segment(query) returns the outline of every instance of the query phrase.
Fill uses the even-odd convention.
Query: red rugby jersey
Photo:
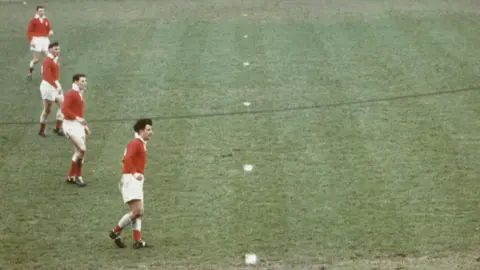
[[[29,22],[27,27],[27,31],[26,31],[29,42],[31,41],[33,37],[48,37],[51,27],[49,20],[45,17],[41,18],[37,15],[34,16]]]
[[[42,62],[42,70],[43,68],[42,75],[42,79],[46,81],[50,84],[55,88],[57,87],[55,82],[59,80],[59,68],[58,57],[54,57],[53,55],[49,54],[44,59]]]
[[[64,101],[62,105],[62,112],[64,115],[64,119],[67,120],[76,120],[77,116],[78,117],[84,118],[84,100],[78,89],[77,85],[73,85],[72,89],[68,90],[65,94],[64,97]]]
[[[141,137],[136,134],[135,138],[131,139],[128,143],[124,154],[123,159],[122,173],[126,174],[130,174],[139,173],[144,174],[144,172],[146,161],[146,147],[145,143],[141,138]]]

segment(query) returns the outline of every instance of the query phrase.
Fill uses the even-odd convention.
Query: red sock
[[[141,240],[141,232],[138,230],[133,230],[133,240],[136,241]]]
[[[77,159],[77,161],[75,163],[76,167],[75,165],[76,169],[76,176],[78,177],[82,176],[82,164],[83,160],[81,159]]]
[[[76,170],[77,168],[76,163],[75,161],[71,161],[71,166],[68,173],[68,177],[72,177],[76,176]]]
[[[30,68],[29,69],[29,73],[32,73],[34,68],[32,67]]]
[[[56,128],[59,129],[61,128],[62,124],[62,120],[56,120]]]
[[[46,126],[46,123],[40,123],[40,131],[44,131]]]
[[[118,233],[122,231],[122,229],[118,224],[114,227],[113,231]]]

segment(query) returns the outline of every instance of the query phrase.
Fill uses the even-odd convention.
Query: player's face
[[[45,11],[44,8],[41,8],[37,10],[37,14],[41,17],[43,17],[45,15]]]
[[[86,77],[81,77],[77,83],[77,86],[78,84],[80,90],[85,91],[86,89],[87,84],[87,80]]]
[[[49,52],[55,57],[58,56],[60,51],[60,47],[58,46],[54,47],[53,46],[50,50],[49,48]]]
[[[151,125],[146,125],[145,129],[142,131],[140,135],[141,135],[142,139],[146,141],[150,139],[153,133],[153,130]]]

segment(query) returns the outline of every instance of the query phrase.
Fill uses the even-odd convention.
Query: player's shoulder
[[[131,138],[127,144],[128,145],[130,145],[136,147],[141,145],[141,141],[140,140],[136,138],[132,138],[132,140]]]
[[[67,90],[64,95],[65,97],[72,98],[77,95],[75,95],[76,91],[75,90],[70,88],[70,89]]]

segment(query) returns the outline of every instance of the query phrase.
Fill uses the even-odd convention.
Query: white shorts
[[[38,52],[48,52],[48,47],[50,43],[50,41],[48,37],[33,37],[31,43],[32,43],[36,46],[31,46],[30,49],[31,51]]]
[[[141,200],[143,203],[143,186],[144,180],[140,181],[135,178],[133,174],[123,174],[119,184],[119,188],[121,192],[123,199],[124,203],[126,203],[133,200]]]
[[[68,139],[71,136],[73,136],[85,139],[86,135],[85,131],[85,127],[79,122],[74,120],[63,120],[62,128],[64,132]]]
[[[46,81],[42,80],[41,84],[40,85],[40,89],[42,100],[56,101],[57,97],[62,96],[56,88]]]

